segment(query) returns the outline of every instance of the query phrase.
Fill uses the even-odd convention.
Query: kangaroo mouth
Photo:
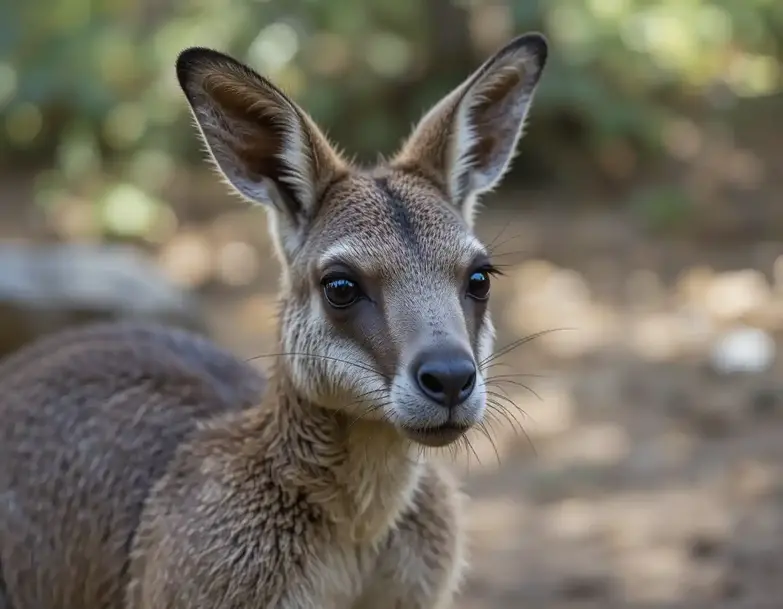
[[[431,447],[441,447],[450,444],[458,439],[462,436],[469,430],[470,426],[453,423],[445,423],[439,426],[417,428],[405,426],[402,429],[406,436],[412,440],[423,445]]]

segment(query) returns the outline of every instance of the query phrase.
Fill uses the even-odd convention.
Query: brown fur
[[[254,405],[264,384],[254,371],[204,339],[185,332],[153,326],[125,323],[76,329],[43,340],[5,361],[0,368],[0,415],[0,566],[7,597],[5,608],[121,607],[127,576],[129,546],[151,485],[163,474],[175,449],[193,430],[197,419]]]
[[[27,349],[0,367],[0,555],[0,609],[320,608],[329,609],[439,608],[448,606],[465,570],[461,496],[449,475],[422,457],[421,445],[440,446],[458,441],[466,430],[482,421],[486,399],[482,365],[492,350],[493,331],[485,296],[492,270],[489,252],[471,233],[477,197],[497,184],[509,165],[546,58],[546,42],[530,34],[510,42],[425,116],[397,157],[384,166],[362,171],[341,159],[308,116],[270,82],[223,54],[203,49],[186,50],[177,61],[178,78],[217,167],[236,191],[269,209],[272,233],[283,270],[280,299],[279,349],[263,400],[261,379],[252,369],[192,334],[128,324],[73,331]],[[449,377],[425,375],[425,365],[446,366],[459,382],[447,386]],[[333,298],[355,295],[345,307]]]

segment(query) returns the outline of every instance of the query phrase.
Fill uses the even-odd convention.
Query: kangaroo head
[[[267,207],[275,249],[282,265],[281,324],[282,369],[295,390],[314,403],[359,417],[387,421],[410,439],[432,447],[450,443],[483,418],[486,400],[481,363],[492,351],[494,331],[487,305],[494,270],[488,249],[471,232],[479,195],[496,186],[509,166],[547,56],[547,42],[540,34],[527,34],[508,43],[424,116],[398,154],[389,162],[370,169],[355,168],[337,152],[307,114],[268,80],[225,54],[202,48],[187,49],[177,59],[177,76],[214,163],[233,188],[250,201]]]

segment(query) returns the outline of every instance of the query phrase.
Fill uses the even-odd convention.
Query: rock
[[[693,422],[695,429],[702,437],[716,439],[730,436],[735,427],[736,419],[732,410],[725,408],[704,408],[694,412]]]
[[[758,388],[752,395],[751,400],[751,408],[754,415],[759,418],[770,417],[781,411],[783,404],[783,389],[777,388]]]
[[[700,561],[711,560],[718,556],[721,550],[722,542],[715,537],[707,535],[697,535],[688,543],[688,553],[693,560]]]
[[[717,341],[710,354],[710,363],[713,369],[720,374],[725,375],[736,373],[759,373],[769,369],[775,360],[776,346],[772,336],[760,329],[743,326],[731,330]]]
[[[596,574],[571,574],[562,582],[561,591],[561,595],[568,600],[586,600],[605,599],[612,596],[612,580],[607,576]]]
[[[743,387],[714,385],[705,387],[698,396],[694,396],[686,402],[679,404],[677,409],[670,409],[672,416],[702,438],[709,439],[724,438],[738,433],[741,428],[746,415],[745,406],[747,399],[746,392]]]
[[[741,597],[744,592],[744,587],[742,582],[736,574],[726,574],[719,580],[718,591],[718,598],[728,600],[735,600]]]
[[[201,332],[207,328],[195,298],[168,282],[156,267],[135,250],[126,246],[86,245],[9,245],[0,245],[0,356],[7,354],[39,336],[80,323],[130,318],[154,320]]]
[[[690,599],[706,601],[719,602],[721,607],[725,606],[720,601],[737,600],[742,594],[742,587],[741,582],[737,576],[729,571],[723,565],[717,564],[703,564],[696,568],[689,569],[689,573],[687,577],[686,594]]]

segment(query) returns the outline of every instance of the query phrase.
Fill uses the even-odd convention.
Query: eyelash
[[[498,267],[490,263],[487,263],[475,269],[470,273],[483,272],[490,276],[500,276],[504,275],[503,271]]]

